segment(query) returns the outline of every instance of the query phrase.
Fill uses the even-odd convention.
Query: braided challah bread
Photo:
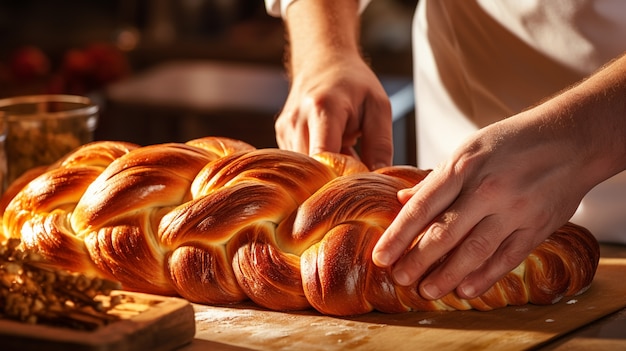
[[[594,276],[599,258],[599,244],[586,229],[570,224],[563,226],[532,252],[526,260],[480,297],[465,301],[452,293],[436,301],[422,299],[414,286],[400,286],[394,283],[389,270],[376,267],[370,259],[374,244],[402,207],[395,194],[421,181],[429,172],[406,166],[394,166],[371,172],[358,160],[344,155],[324,153],[312,157],[280,149],[257,149],[243,142],[224,138],[207,137],[187,142],[142,146],[121,142],[102,141],[85,145],[49,167],[18,181],[0,202],[4,206],[3,227],[5,234],[21,238],[24,246],[39,252],[51,263],[63,269],[94,274],[121,282],[125,289],[157,294],[181,296],[193,302],[205,304],[231,304],[250,300],[263,307],[276,310],[301,310],[313,307],[325,315],[357,315],[375,310],[392,313],[416,310],[492,309],[529,303],[549,304],[587,290]]]

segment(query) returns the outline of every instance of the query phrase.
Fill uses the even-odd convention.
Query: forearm
[[[298,0],[291,4],[287,9],[284,19],[288,37],[289,47],[287,54],[287,67],[290,73],[298,72],[307,61],[316,60],[318,65],[326,63],[331,64],[334,58],[356,55],[360,55],[359,44],[359,12],[357,0]]]
[[[572,142],[572,147],[579,152],[581,165],[585,170],[580,174],[588,180],[588,186],[592,186],[621,171],[626,169],[626,54],[598,71],[587,79],[539,107],[546,110],[542,116],[557,117],[557,123],[550,123],[557,132],[573,133],[573,137],[569,138]]]

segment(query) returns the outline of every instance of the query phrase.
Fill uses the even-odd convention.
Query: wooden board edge
[[[150,308],[128,319],[115,322],[92,331],[84,331],[45,325],[30,325],[10,320],[0,319],[0,339],[3,351],[18,351],[40,350],[44,349],[50,351],[90,351],[94,350],[103,351],[132,351],[143,349],[158,351],[172,350],[191,342],[195,335],[195,315],[193,307],[189,302],[183,299],[123,291],[114,291],[111,295],[122,294],[145,300],[152,301],[154,305]]]

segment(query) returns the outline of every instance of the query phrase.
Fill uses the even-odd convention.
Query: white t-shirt
[[[626,0],[587,0],[565,1],[525,0],[419,0],[413,24],[414,74],[416,101],[416,126],[418,166],[422,168],[432,168],[450,156],[465,139],[479,128],[523,110],[585,77],[626,50]],[[598,185],[585,197],[572,221],[588,228],[602,241],[626,243],[626,171]],[[265,0],[268,13],[279,17],[293,0]],[[369,0],[360,0],[361,11],[368,4]]]
[[[264,0],[267,13],[273,16],[278,17],[282,17],[286,12],[287,7],[296,0]],[[371,0],[359,0],[359,12],[362,12],[367,6]]]

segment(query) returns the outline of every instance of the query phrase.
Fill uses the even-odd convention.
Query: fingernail
[[[397,196],[399,197],[406,196],[406,195],[409,191],[411,189],[400,189],[399,191],[398,189]]]
[[[433,284],[427,284],[422,287],[422,294],[426,296],[423,296],[428,299],[437,299],[440,297],[441,293],[440,289],[436,286]]]
[[[411,196],[410,189],[402,189],[397,192],[397,198],[401,203],[403,205],[407,203]]]
[[[386,267],[387,266],[390,264],[390,257],[387,253],[381,252],[377,252],[373,255],[373,259],[374,261],[378,265]]]
[[[399,271],[394,271],[393,276],[394,274],[394,279],[397,284],[405,286],[410,284],[410,278],[408,274],[404,271],[402,270],[397,270]]]
[[[475,297],[476,291],[474,287],[470,285],[464,285],[466,286],[461,286],[460,289],[464,296],[468,298],[473,298]]]

